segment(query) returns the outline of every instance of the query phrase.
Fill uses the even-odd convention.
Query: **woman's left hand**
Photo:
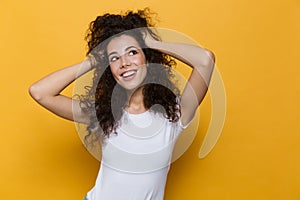
[[[150,47],[154,47],[152,46],[159,41],[153,37],[151,33],[152,30],[148,28],[146,28],[142,30],[142,33],[144,37],[144,39],[146,46],[152,48]]]

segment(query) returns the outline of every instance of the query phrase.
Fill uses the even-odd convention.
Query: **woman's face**
[[[124,88],[128,90],[132,90],[136,88],[141,85],[145,78],[147,73],[146,58],[140,46],[136,40],[132,37],[127,35],[122,35],[117,37],[116,37],[109,42],[107,48],[107,53],[111,71],[116,81]]]

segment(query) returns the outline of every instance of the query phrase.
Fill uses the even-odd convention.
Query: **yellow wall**
[[[83,39],[88,23],[103,12],[117,12],[122,10],[149,7],[158,13],[161,21],[158,26],[177,30],[192,37],[200,44],[210,49],[216,54],[217,66],[221,73],[226,87],[227,103],[227,112],[225,124],[221,137],[212,152],[203,159],[198,159],[198,153],[209,119],[209,102],[207,97],[201,108],[204,114],[198,135],[189,149],[171,168],[166,190],[166,200],[199,199],[273,199],[300,199],[300,128],[298,120],[300,119],[300,88],[299,84],[300,64],[298,57],[300,42],[300,1],[296,0],[278,1],[280,0],[242,1],[191,0],[183,1],[141,0],[73,1],[65,0],[39,1],[35,0],[19,1],[1,0],[0,5],[0,49],[2,66],[0,75],[1,95],[1,105],[0,186],[0,198],[7,200],[26,199],[31,200],[40,199],[47,200],[60,199],[81,200],[85,194],[94,184],[99,164],[83,147],[72,122],[60,119],[37,105],[29,96],[27,90],[29,85],[46,74],[62,67],[78,62],[84,58],[85,44]]]

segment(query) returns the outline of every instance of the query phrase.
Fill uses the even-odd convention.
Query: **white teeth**
[[[125,78],[130,76],[134,74],[135,73],[137,72],[135,71],[130,71],[123,73],[122,76],[123,77]]]

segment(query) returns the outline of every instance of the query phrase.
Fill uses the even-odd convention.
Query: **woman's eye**
[[[138,51],[136,50],[131,50],[129,53],[129,55],[134,55],[138,53]]]
[[[114,56],[110,58],[110,62],[114,62],[114,61],[118,60],[118,57]]]

